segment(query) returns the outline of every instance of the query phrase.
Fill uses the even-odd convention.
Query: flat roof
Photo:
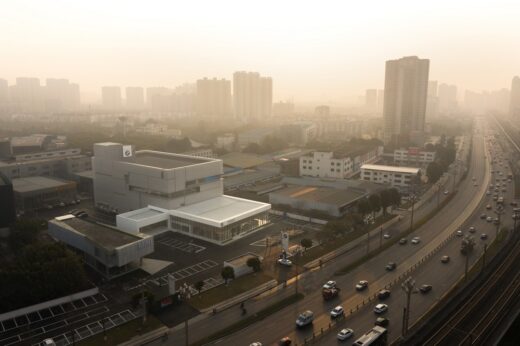
[[[126,218],[127,219],[135,221],[139,221],[147,219],[151,217],[164,214],[164,212],[159,211],[146,207],[147,208],[143,208],[129,212],[120,215]]]
[[[83,171],[74,173],[75,176],[91,179],[95,178],[94,177],[94,171],[92,170],[86,170],[88,171]]]
[[[193,204],[169,211],[171,215],[216,227],[222,227],[262,212],[267,211],[271,208],[270,204],[240,198],[226,195],[222,195],[208,200]]]
[[[417,174],[421,170],[418,168],[408,167],[404,167],[381,165],[369,164],[365,164],[361,166],[361,169],[365,169],[383,171],[393,172],[400,173],[404,173]]]
[[[264,163],[268,162],[269,160],[255,154],[236,152],[230,152],[219,157],[223,160],[225,166],[238,167],[243,169],[248,168],[254,167]]]
[[[327,187],[311,186],[291,186],[271,193],[288,197],[290,198],[322,203],[331,204],[338,206],[343,206],[349,204],[366,195],[366,193],[352,189],[339,189]]]
[[[126,233],[113,228],[75,217],[69,218],[60,220],[54,219],[51,221],[61,226],[65,225],[89,239],[93,242],[107,249],[111,249],[116,248],[142,240],[143,238]]]
[[[64,180],[52,177],[37,176],[35,177],[18,178],[12,180],[13,188],[14,192],[23,193],[36,191],[55,188],[62,187],[66,187],[70,185],[75,185],[74,182]]]
[[[198,157],[191,157],[187,155],[179,155],[160,152],[148,151],[138,151],[135,155],[135,162],[136,164],[160,168],[165,169],[170,169],[188,166],[205,162],[212,161],[210,160]]]

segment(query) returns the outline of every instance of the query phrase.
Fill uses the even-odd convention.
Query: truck
[[[336,287],[331,287],[333,288],[323,288],[322,291],[322,295],[324,300],[330,300],[338,296],[339,294],[340,289]]]

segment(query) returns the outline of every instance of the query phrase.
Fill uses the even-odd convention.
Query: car
[[[420,237],[414,237],[411,241],[412,244],[419,244],[421,240],[420,241]]]
[[[383,236],[384,239],[390,239],[391,237],[391,235],[387,233],[386,232]]]
[[[474,183],[473,186],[476,187],[479,185],[476,183]]]
[[[486,221],[488,222],[492,222],[493,220],[493,218],[491,217],[487,217]]]
[[[385,267],[386,270],[389,271],[393,271],[396,267],[396,263],[394,262],[389,262]]]
[[[480,215],[480,219],[481,219],[485,220],[487,217],[488,216],[484,213]]]
[[[57,205],[60,207],[64,207],[67,205],[63,202],[61,202]]]
[[[387,304],[379,303],[381,304],[377,304],[374,308],[374,313],[379,314],[381,314],[387,311],[388,310],[388,306]]]
[[[490,184],[489,187],[492,188],[495,186],[492,184]],[[493,171],[490,172],[493,173]]]
[[[335,288],[336,286],[336,282],[331,280],[329,281],[328,281],[323,285],[323,289],[328,289]]]
[[[441,262],[444,263],[448,263],[450,261],[450,257],[447,255],[445,255],[441,257]]]
[[[486,195],[491,195],[491,191],[487,190],[489,191],[486,191]]]
[[[495,201],[497,201],[498,197],[497,195],[494,195],[492,199]],[[488,207],[490,208],[486,207],[486,209],[491,209],[491,206]]]
[[[367,288],[368,286],[368,281],[364,280],[362,280],[357,283],[359,284],[356,284],[355,288],[357,289],[355,290],[361,291]]]
[[[496,218],[493,220],[493,224],[498,225],[499,225],[500,221],[498,218]]]
[[[314,317],[314,315],[312,311],[311,310],[307,310],[305,311],[299,315],[295,323],[297,327],[304,327],[310,324],[312,324]]]
[[[343,328],[337,335],[337,339],[341,341],[347,340],[353,336],[354,332],[352,329],[348,328]]]
[[[476,232],[476,228],[473,226],[472,225],[469,229],[470,234],[471,233],[475,233]]]
[[[432,290],[432,286],[427,284],[423,284],[419,289],[421,293],[425,294],[426,293],[427,293]]]
[[[459,231],[456,231],[456,236],[458,237],[462,237],[463,236],[463,232],[461,230],[457,230]]]
[[[277,262],[281,265],[289,267],[292,266],[292,261],[288,259],[284,258],[279,258]]]
[[[375,325],[379,326],[384,327],[388,326],[389,322],[389,319],[385,317],[378,317],[375,322]]]
[[[336,306],[335,308],[330,311],[330,314],[331,318],[336,318],[344,315],[344,310],[342,306]]]
[[[510,204],[511,206],[516,207],[518,206],[518,203],[515,201],[511,201]]]
[[[285,337],[281,339],[280,340],[278,344],[280,345],[278,346],[290,346],[292,342],[292,341],[289,337]]]
[[[444,192],[444,195],[448,195],[449,193],[448,189],[447,191],[446,189]]]
[[[260,342],[254,342],[249,345],[250,346],[262,346],[264,345]]]
[[[407,239],[406,238],[402,238],[399,240],[399,244],[401,245],[405,245],[407,243]]]
[[[482,233],[480,237],[481,240],[485,240],[489,238],[488,237],[487,234],[483,233]]]
[[[378,298],[381,300],[383,300],[391,296],[391,291],[386,289],[383,289],[378,292]]]

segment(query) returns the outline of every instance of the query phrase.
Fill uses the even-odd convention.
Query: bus
[[[359,338],[352,344],[355,346],[369,346],[367,345],[376,346],[387,346],[387,329],[379,326],[374,326],[370,331],[363,335]]]

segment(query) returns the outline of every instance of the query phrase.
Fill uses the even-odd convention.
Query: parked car
[[[388,326],[389,322],[389,319],[385,317],[378,317],[375,322],[375,325],[379,326],[384,327]]]
[[[347,340],[353,336],[354,332],[353,330],[349,328],[344,328],[346,329],[342,329],[337,335],[337,339],[341,341]]]
[[[487,217],[488,216],[484,213],[480,215],[480,219],[481,219],[485,220]]]
[[[488,222],[492,222],[493,220],[493,218],[491,217],[487,217],[486,221]]]
[[[420,288],[420,292],[424,294],[427,293],[432,290],[432,286],[427,284],[423,284]]]
[[[448,263],[450,261],[450,257],[446,255],[445,255],[441,257],[441,262],[444,263]]]
[[[292,341],[289,337],[286,337],[282,338],[279,342],[279,346],[290,346],[292,342]]]
[[[463,232],[461,230],[457,230],[456,232],[456,236],[458,237],[462,237],[463,236]]]
[[[446,189],[444,192],[444,195],[448,195],[449,193],[448,189],[447,191]]]
[[[391,293],[392,292],[386,289],[383,289],[378,292],[378,298],[381,300],[383,300],[389,297],[390,297]]]
[[[368,281],[364,280],[362,280],[357,283],[355,287],[357,291],[361,291],[367,288],[368,286]]]
[[[260,342],[254,342],[249,345],[250,346],[262,346],[264,345]]]
[[[381,304],[377,304],[374,308],[374,312],[377,314],[381,314],[387,311],[388,310],[388,306],[387,304],[379,303]]]
[[[486,208],[488,210],[492,209],[492,207],[489,203],[488,205],[487,203]]]
[[[330,314],[331,318],[336,318],[344,315],[344,310],[342,306],[336,306],[335,308],[330,311]]]
[[[392,237],[391,236],[389,233],[385,233],[383,236],[384,239],[388,239]]]

